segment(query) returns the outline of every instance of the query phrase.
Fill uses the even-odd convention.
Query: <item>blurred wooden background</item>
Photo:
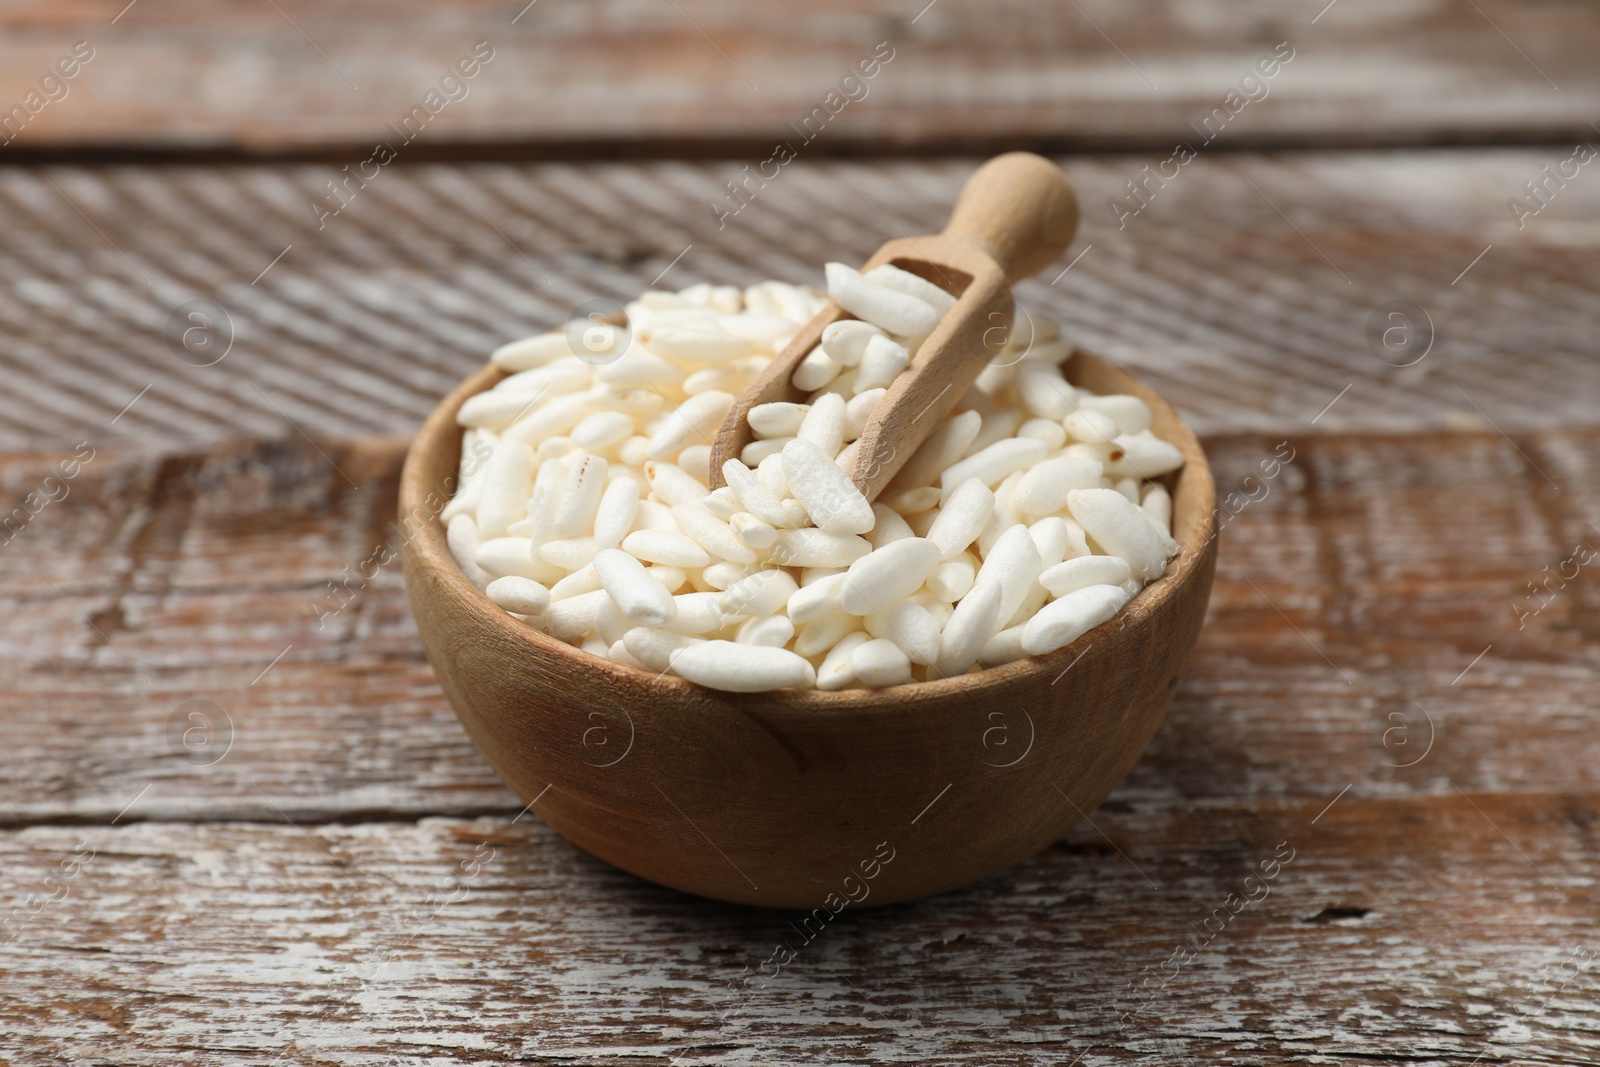
[[[1583,0],[1332,0],[1128,0],[937,0],[748,4],[730,0],[522,0],[324,4],[309,0],[248,0],[222,5],[199,0],[7,0],[0,10],[0,100],[18,101],[70,42],[87,41],[97,52],[64,101],[50,106],[11,150],[135,149],[289,152],[364,146],[403,116],[473,43],[488,41],[495,55],[460,106],[452,102],[418,148],[542,154],[553,147],[597,156],[646,150],[676,156],[693,149],[765,144],[812,110],[843,73],[882,40],[895,49],[885,73],[816,148],[829,152],[950,151],[1024,145],[1057,149],[1167,148],[1188,122],[1208,113],[1257,58],[1285,40],[1296,50],[1290,70],[1226,137],[1231,147],[1564,141],[1590,135],[1600,71],[1592,59],[1600,12]]]
[[[1596,5],[1572,2],[1130,2],[747,5],[705,0],[420,4],[11,0],[0,7],[0,256],[0,1063],[1233,1064],[1374,1062],[1583,1064],[1600,1062],[1594,990],[1600,587],[1576,550],[1600,544],[1600,366],[1594,334],[1600,171],[1568,160],[1600,135]],[[501,341],[557,323],[580,301],[696,282],[819,281],[824,259],[862,259],[890,236],[936,230],[980,154],[1015,146],[1056,153],[1082,196],[1084,226],[1069,256],[1017,295],[1167,394],[1205,438],[1225,496],[1286,443],[1297,458],[1226,526],[1209,625],[1165,727],[1109,802],[1050,851],[968,890],[893,909],[849,911],[766,987],[734,985],[791,932],[789,915],[712,905],[641,883],[572,850],[499,784],[455,722],[423,658],[394,566],[360,570],[387,543],[403,443],[435,401]],[[893,56],[736,215],[717,223],[724,183],[766,159],[882,41]],[[1282,842],[1294,851],[1267,896],[1206,938],[1204,922]],[[490,58],[408,145],[393,131],[480,41]],[[400,151],[333,216],[329,190],[382,139]],[[1183,139],[1200,150],[1141,205],[1128,192]],[[68,81],[40,81],[80,41],[93,53]],[[1240,81],[1283,41],[1294,54],[1270,79]],[[180,337],[201,305],[212,329],[195,348]]]

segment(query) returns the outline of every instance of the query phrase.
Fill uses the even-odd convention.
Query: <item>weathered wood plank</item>
[[[319,231],[309,206],[328,167],[0,170],[0,324],[9,341],[0,351],[0,451],[66,449],[80,441],[194,446],[242,435],[277,436],[291,423],[314,436],[408,435],[442,395],[502,341],[553,325],[587,298],[628,298],[649,286],[780,278],[818,283],[826,259],[863,260],[886,238],[940,228],[971,162],[792,165],[719,229],[707,204],[727,168],[718,165],[421,167],[387,170]],[[1131,368],[1173,400],[1201,433],[1400,432],[1595,424],[1600,365],[1592,354],[1594,233],[1582,223],[1600,210],[1600,183],[1574,180],[1519,232],[1505,202],[1561,152],[1532,151],[1200,157],[1119,229],[1111,202],[1151,158],[1067,160],[1085,209],[1076,265],[1024,284],[1020,304],[1062,318],[1075,338]],[[1420,363],[1394,368],[1373,354],[1387,321],[1374,310],[1395,299],[1415,302],[1431,319],[1437,339]],[[215,300],[230,312],[234,346],[215,366],[188,366],[214,357],[165,339],[204,323],[173,312],[191,299]],[[1392,363],[1422,352],[1420,341]]]
[[[1599,78],[1586,47],[1600,29],[1600,14],[1575,0],[1533,5],[1496,0],[1400,6],[1360,0],[1246,7],[1213,1],[1057,4],[1036,0],[747,5],[718,0],[643,5],[614,0],[575,5],[502,0],[447,5],[251,0],[220,7],[195,0],[127,5],[125,0],[89,0],[69,5],[23,0],[7,5],[0,55],[4,106],[20,101],[74,42],[87,41],[94,54],[59,99],[37,109],[8,150],[95,146],[270,150],[333,146],[365,152],[421,104],[435,111],[408,152],[436,152],[453,145],[671,146],[702,141],[770,150],[822,107],[821,134],[802,150],[839,151],[1021,141],[1167,148],[1224,103],[1259,59],[1287,41],[1295,58],[1271,80],[1244,87],[1258,98],[1228,121],[1224,136],[1230,143],[1418,143],[1451,138],[1586,139]],[[481,41],[494,56],[452,101],[424,98]],[[893,57],[871,80],[838,95],[840,79],[883,41]]]
[[[1600,197],[1580,178],[1518,230],[1504,199],[1562,153],[1519,151],[1201,158],[1117,230],[1109,201],[1146,159],[1071,160],[1092,247],[1056,284],[1033,282],[1022,295],[1155,384],[1206,432],[1221,491],[1260,496],[1259,461],[1288,444],[1296,452],[1265,494],[1227,523],[1210,623],[1166,724],[1131,776],[1063,845],[972,890],[872,914],[846,911],[775,982],[744,997],[728,983],[774,950],[791,917],[715,907],[636,882],[597,864],[524,817],[455,724],[421,655],[393,564],[338,591],[392,537],[401,441],[438,395],[505,337],[550,323],[581,299],[662,284],[812,276],[831,257],[862,257],[888,234],[937,228],[969,165],[965,163],[795,164],[719,231],[703,204],[727,169],[673,164],[392,168],[319,232],[306,205],[328,168],[56,168],[0,171],[0,919],[57,892],[51,873],[82,841],[95,857],[66,882],[67,896],[0,935],[0,1062],[1600,1062],[1592,1009],[1597,745],[1591,717],[1600,613],[1592,565],[1571,574],[1579,542],[1600,545],[1590,217]],[[234,313],[236,347],[214,367],[180,364],[162,334],[173,306],[196,296]],[[1162,966],[1280,840],[1298,850],[1271,892],[1169,976]],[[1409,369],[1377,360],[1363,333],[1374,306],[1395,298],[1422,304],[1438,332],[1436,348]],[[58,496],[18,529],[3,526],[29,492]]]
[[[1148,1064],[1349,1062],[1591,1064],[1599,1057],[1591,888],[1600,869],[1590,828],[1600,814],[1593,793],[1473,794],[1385,800],[1358,787],[1324,812],[1331,795],[1162,812],[1108,808],[1058,846],[971,889],[888,910],[848,909],[803,936],[800,915],[714,905],[644,884],[576,852],[530,816],[297,828],[256,824],[36,828],[0,835],[0,902],[23,913],[0,945],[0,1052],[9,1062],[224,1063],[799,1063]],[[768,961],[783,942],[799,951],[779,972]],[[893,835],[900,853],[917,847],[911,831]]]
[[[9,826],[40,821],[107,821],[147,783],[140,817],[178,820],[261,819],[281,810],[303,821],[516,811],[454,720],[423,657],[400,584],[392,520],[401,445],[324,445],[325,456],[299,438],[161,458],[98,455],[0,551],[0,741],[12,758],[0,763],[0,810]],[[1587,707],[1598,680],[1594,649],[1600,601],[1591,566],[1532,601],[1527,584],[1557,572],[1579,542],[1600,548],[1594,470],[1600,463],[1600,430],[1521,436],[1214,438],[1207,442],[1224,502],[1241,510],[1227,523],[1209,623],[1166,725],[1115,801],[1164,810],[1253,798],[1328,796],[1350,783],[1397,797],[1449,793],[1453,783],[1493,791],[1593,790],[1600,760]],[[10,458],[0,477],[12,500],[43,484],[54,458]],[[208,738],[195,710],[231,728],[231,749]],[[1293,457],[1267,480],[1261,462]],[[1553,490],[1528,464],[1535,463],[1563,488]]]

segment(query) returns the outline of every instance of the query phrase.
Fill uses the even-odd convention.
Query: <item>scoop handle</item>
[[[981,166],[966,183],[944,232],[946,236],[971,241],[998,264],[1012,285],[1042,270],[1064,252],[1076,232],[1079,214],[1076,196],[1057,165],[1033,153],[1013,152],[995,157]]]

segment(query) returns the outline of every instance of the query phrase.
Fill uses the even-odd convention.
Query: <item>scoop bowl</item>
[[[496,607],[462,574],[449,553],[438,516],[453,491],[462,440],[455,413],[466,398],[490,387],[505,374],[490,364],[466,380],[430,415],[408,453],[399,490],[406,589],[429,659],[462,725],[502,779],[553,829],[594,856],[650,881],[719,900],[770,907],[837,910],[912,900],[968,884],[1041,851],[1093,810],[1129,770],[1163,719],[1201,629],[1213,577],[1217,535],[1214,480],[1199,443],[1170,406],[1127,373],[1080,349],[1064,367],[1068,381],[1100,393],[1132,393],[1151,406],[1154,432],[1183,451],[1186,466],[1165,479],[1173,498],[1173,534],[1180,548],[1164,573],[1111,620],[1058,651],[955,678],[879,689],[731,694],[603,659],[541,633]]]

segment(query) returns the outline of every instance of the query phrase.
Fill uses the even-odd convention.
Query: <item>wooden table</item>
[[[729,3],[422,7],[408,26],[375,5],[244,4],[197,24],[195,3],[12,5],[0,91],[12,101],[78,39],[97,49],[71,86],[0,153],[0,183],[0,500],[0,649],[0,1063],[1418,1063],[1600,1063],[1596,952],[1600,587],[1586,555],[1600,546],[1600,364],[1592,331],[1600,180],[1586,165],[1537,206],[1522,188],[1594,135],[1593,7],[1478,2],[1398,10],[1351,1],[1287,12],[1203,3],[1108,5],[854,5],[764,13]],[[639,882],[567,846],[497,783],[434,684],[388,553],[403,443],[438,397],[503,340],[551,325],[582,300],[704,281],[818,280],[824,259],[861,260],[887,237],[936,229],[974,160],[948,152],[1015,144],[1056,148],[1086,207],[1074,255],[1017,294],[1172,398],[1203,436],[1231,505],[1207,630],[1163,729],[1108,803],[1049,851],[969,889],[915,904],[846,912],[774,977],[757,969],[793,931],[790,915],[711,904]],[[474,41],[497,45],[473,92],[320,227],[310,203]],[[872,91],[720,228],[708,202],[879,39],[897,42]],[[1131,215],[1128,187],[1280,39],[1297,50],[1270,87]],[[1293,453],[1274,479],[1257,464]]]

